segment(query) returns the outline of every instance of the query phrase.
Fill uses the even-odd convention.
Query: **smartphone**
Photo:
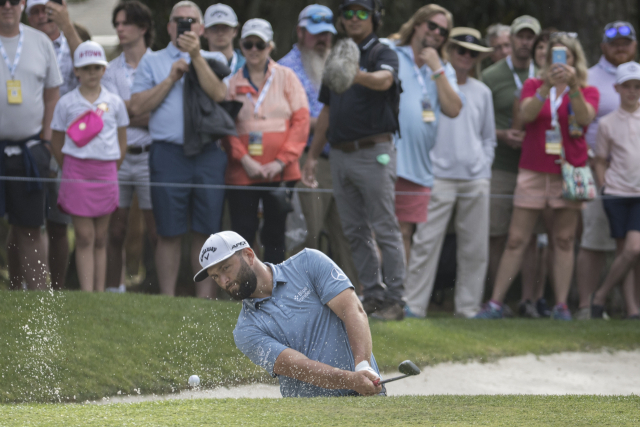
[[[191,31],[191,27],[194,20],[190,18],[184,18],[186,19],[182,19],[178,20],[177,25],[177,37],[178,37],[182,34],[188,31]]]
[[[566,47],[561,46],[557,46],[552,48],[552,63],[557,63],[566,64],[567,58],[567,54]]]

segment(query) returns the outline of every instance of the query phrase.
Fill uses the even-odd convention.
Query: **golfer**
[[[199,259],[202,269],[194,278],[197,283],[209,276],[224,290],[237,300],[242,300],[243,304],[234,333],[235,344],[251,361],[267,370],[274,378],[278,376],[282,397],[306,397],[386,394],[384,386],[373,384],[379,377],[379,371],[372,352],[372,341],[367,317],[350,281],[338,266],[321,252],[307,248],[279,265],[261,262],[245,239],[235,232],[225,231],[210,236],[200,251]]]

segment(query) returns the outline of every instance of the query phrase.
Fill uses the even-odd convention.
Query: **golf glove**
[[[372,369],[369,363],[366,360],[361,362],[356,366],[355,371],[356,372],[365,370],[370,372],[371,373],[379,379],[381,379],[379,375],[376,371]]]

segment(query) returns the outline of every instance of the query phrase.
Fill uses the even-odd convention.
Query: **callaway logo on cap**
[[[220,4],[215,4],[207,8],[204,15],[204,20],[205,28],[220,24],[229,26],[234,28],[238,26],[238,20],[236,15],[233,9],[227,5],[218,3]]]
[[[223,231],[210,236],[204,244],[200,252],[199,260],[202,268],[194,277],[194,282],[199,282],[203,280],[208,276],[207,269],[229,258],[236,252],[245,248],[249,248],[247,241],[238,234],[231,231]]]

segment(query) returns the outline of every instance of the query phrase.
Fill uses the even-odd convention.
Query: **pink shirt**
[[[595,152],[598,157],[610,160],[610,165],[605,174],[605,194],[630,197],[640,197],[640,108],[633,113],[629,113],[620,107],[609,114],[600,119],[596,141]]]
[[[526,125],[526,134],[523,141],[519,167],[537,172],[557,174],[561,174],[561,167],[557,161],[561,156],[546,154],[545,148],[546,138],[546,130],[552,129],[551,122],[552,121],[550,102],[547,98],[536,119],[532,122]],[[558,111],[558,117],[566,159],[571,164],[578,167],[585,166],[588,159],[588,149],[584,136],[577,138],[572,138],[569,133],[568,122],[568,108],[571,100],[566,92]],[[521,100],[535,96],[536,91],[544,82],[539,79],[527,79],[522,90]],[[596,112],[598,111],[599,93],[596,88],[588,86],[580,89],[586,102],[592,105]],[[588,132],[586,126],[583,133]]]

